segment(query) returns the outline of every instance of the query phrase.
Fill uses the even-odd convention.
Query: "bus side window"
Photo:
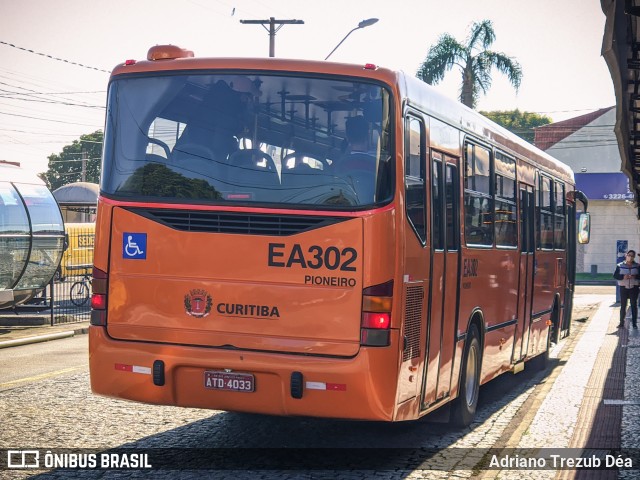
[[[515,173],[516,165],[515,160],[505,155],[500,152],[496,152],[495,157],[495,226],[496,246],[517,247],[516,199],[516,178]]]
[[[538,193],[539,197],[538,207],[539,229],[539,234],[538,249],[554,249],[554,220],[553,205],[554,201],[553,190],[553,183],[550,178],[544,175],[540,175],[540,188]]]
[[[425,138],[423,124],[418,118],[410,117],[406,119],[405,141],[407,154],[405,158],[405,182],[406,204],[407,216],[416,234],[422,243],[424,244],[426,240],[426,219],[425,212],[426,208],[425,187],[425,170],[424,166],[425,150]]]
[[[557,181],[555,184],[555,191],[556,195],[555,208],[554,237],[554,250],[564,250],[566,245],[566,231],[565,215],[566,209],[565,188],[563,183]]]
[[[431,175],[432,183],[431,203],[432,201],[433,229],[432,236],[434,248],[437,250],[444,250],[444,230],[442,214],[443,210],[443,193],[440,188],[441,184],[441,174],[442,162],[434,158],[439,158],[439,154],[434,153],[433,158]]]
[[[445,190],[446,212],[446,242],[448,251],[454,251],[459,249],[459,204],[458,195],[459,189],[458,178],[458,168],[453,165],[447,164],[445,170]]]
[[[467,142],[465,150],[464,202],[465,208],[465,240],[468,245],[476,245],[489,246],[493,245],[494,231],[492,192],[490,177],[491,167],[491,153],[487,148]]]

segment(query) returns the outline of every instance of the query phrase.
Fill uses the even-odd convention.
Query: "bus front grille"
[[[300,215],[250,214],[200,210],[184,210],[141,208],[127,208],[128,211],[177,230],[195,232],[239,234],[278,236],[288,236],[348,220],[346,217],[335,217]]]

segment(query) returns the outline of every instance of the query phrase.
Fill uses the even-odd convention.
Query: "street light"
[[[346,39],[351,33],[358,29],[361,29],[372,25],[378,22],[378,18],[372,18],[361,21],[358,25],[358,26],[354,28],[350,31],[345,36],[331,52],[325,58],[326,61],[335,51]]]

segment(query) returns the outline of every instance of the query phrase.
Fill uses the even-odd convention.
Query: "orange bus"
[[[530,359],[544,365],[550,342],[568,334],[575,274],[576,200],[587,201],[575,188],[571,169],[481,116],[408,75],[373,66],[276,59],[193,58],[193,53],[173,46],[155,46],[144,61],[130,60],[114,69],[109,86],[94,262],[90,350],[91,386],[97,394],[149,403],[271,414],[395,421],[416,419],[452,401],[451,419],[467,425],[475,413],[480,385],[507,371],[521,371]]]

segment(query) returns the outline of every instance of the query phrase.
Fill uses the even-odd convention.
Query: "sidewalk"
[[[602,298],[599,309],[580,339],[570,360],[577,363],[572,367],[568,361],[563,371],[575,379],[580,374],[577,369],[585,369],[588,379],[584,385],[582,394],[577,397],[578,410],[571,438],[566,447],[578,449],[592,449],[600,451],[622,450],[624,455],[631,455],[637,458],[637,449],[640,444],[640,435],[637,426],[640,422],[640,370],[638,363],[640,355],[640,337],[639,330],[632,329],[631,320],[627,319],[625,328],[617,328],[619,321],[619,307],[613,296]],[[634,470],[591,470],[563,471],[555,478],[564,479],[599,479],[638,478],[638,459],[634,458]],[[593,352],[593,364],[585,360],[585,352]]]
[[[584,468],[535,470],[527,472],[527,479],[543,480],[626,479],[639,478],[640,461],[638,457],[640,413],[640,332],[631,328],[630,320],[626,320],[625,328],[617,329],[620,307],[615,301],[615,288],[585,287],[573,306],[588,305],[596,309],[584,327],[574,329],[572,336],[560,342],[551,351],[552,367],[540,385],[542,395],[538,396],[536,402],[529,405],[531,418],[506,441],[505,447],[528,457],[544,456],[556,449],[565,456],[589,458],[594,455],[602,459],[607,455],[632,461],[633,469],[611,468],[604,470]],[[523,470],[508,469],[485,472],[482,478],[507,480],[523,478]]]
[[[37,315],[31,315],[27,316],[15,316],[15,322],[2,322],[5,323],[23,323],[19,325],[0,326],[0,349],[16,346],[58,339],[88,333],[89,321],[59,324],[52,326],[48,323],[44,323]],[[29,323],[36,323],[36,325],[29,325]]]

